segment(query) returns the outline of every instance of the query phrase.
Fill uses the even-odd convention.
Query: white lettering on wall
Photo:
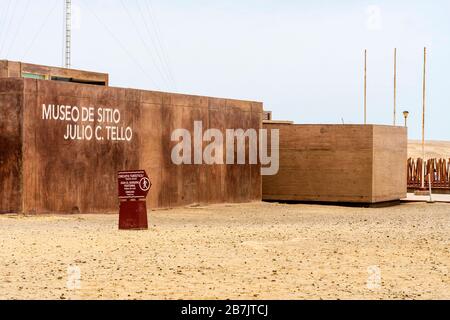
[[[46,104],[42,104],[42,120],[49,121],[67,122],[65,134],[62,136],[66,140],[82,140],[89,141],[94,140],[98,141],[109,140],[109,141],[130,142],[133,138],[133,132],[132,128],[121,125],[122,116],[119,109],[105,108],[82,107],[62,105]]]

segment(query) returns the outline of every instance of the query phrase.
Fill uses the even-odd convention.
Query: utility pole
[[[396,116],[397,92],[397,48],[395,48],[394,51],[394,104],[393,121],[393,125],[396,126]]]
[[[365,50],[364,53],[364,125],[368,124],[367,123],[367,50]]]
[[[423,102],[422,123],[422,152],[423,164],[422,185],[422,189],[426,186],[424,185],[425,175],[425,117],[426,97],[426,65],[427,51],[425,46],[424,50],[424,54],[423,75],[423,93],[422,91],[423,97]]]
[[[65,61],[64,67],[66,68],[70,68],[71,66],[71,34],[72,30],[71,26],[72,12],[72,1],[70,0],[65,0],[65,53],[64,61]]]

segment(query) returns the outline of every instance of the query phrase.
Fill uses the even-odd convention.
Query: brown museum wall
[[[17,121],[17,116],[8,111],[8,123],[16,119],[16,124],[11,123],[9,131],[15,131],[23,122],[23,138],[14,140],[13,147],[23,151],[23,212],[30,213],[70,212],[95,213],[115,212],[118,206],[116,172],[122,170],[145,169],[151,177],[153,184],[148,201],[149,208],[163,208],[181,206],[197,203],[204,204],[227,202],[261,201],[261,179],[259,165],[232,166],[220,165],[173,165],[171,159],[171,150],[178,143],[170,141],[173,130],[183,128],[193,131],[194,121],[203,121],[203,130],[210,128],[224,129],[228,128],[257,129],[261,127],[262,103],[145,91],[64,83],[29,79],[1,79],[1,95],[11,94],[5,83],[11,83],[19,88],[23,85],[23,94],[17,93],[17,104],[2,105],[0,109],[23,110],[23,116]],[[96,118],[92,123],[79,121],[78,125],[102,126],[101,134],[104,140],[64,140],[68,125],[76,123],[56,120],[43,120],[43,104],[91,107],[97,112],[99,108],[114,108],[120,111],[121,123],[109,125],[133,129],[132,141],[112,141],[107,139],[106,123],[99,123]],[[17,199],[12,195],[1,202],[13,203]],[[8,133],[2,126],[2,137]]]
[[[23,83],[6,79],[0,81],[0,213],[11,212],[16,212],[21,209],[22,199],[21,187],[22,177],[22,145],[21,141],[22,137],[22,128],[21,124],[23,93]]]

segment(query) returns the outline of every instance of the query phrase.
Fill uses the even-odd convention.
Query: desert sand
[[[425,141],[425,158],[441,158],[450,159],[450,141]],[[422,158],[422,145],[421,141],[411,140],[408,144],[408,153],[409,157],[414,158]]]
[[[0,216],[0,299],[337,299],[450,299],[450,204],[409,203],[387,208],[359,208],[297,204],[253,203],[240,205],[223,205],[154,211],[149,213],[150,231],[117,231],[118,215],[20,216],[12,215]],[[80,269],[79,280],[75,289],[71,280],[70,266]],[[375,286],[370,272],[375,269],[381,272]]]

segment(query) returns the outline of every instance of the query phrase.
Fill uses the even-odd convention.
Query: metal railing
[[[422,184],[423,177],[425,176],[423,184],[425,188],[429,188],[429,180],[431,180],[431,189],[443,189],[450,190],[450,159],[428,159],[425,163],[422,158],[415,159],[409,158],[407,166],[407,179],[408,189],[421,188]],[[428,178],[430,175],[431,179]]]

